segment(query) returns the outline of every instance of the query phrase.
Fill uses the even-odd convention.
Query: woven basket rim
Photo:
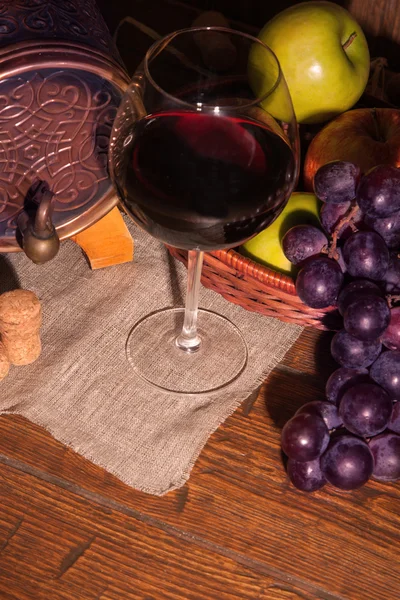
[[[215,251],[208,253],[210,254],[225,264],[232,266],[239,271],[243,272],[251,278],[261,282],[286,293],[291,296],[297,296],[294,279],[289,275],[278,271],[254,260],[238,252],[234,247],[229,249]]]
[[[221,263],[231,271],[232,278],[232,271],[238,272],[243,276],[237,278],[244,281],[252,280],[259,285],[276,299],[294,304],[301,305],[302,312],[319,318],[332,311],[335,307],[332,306],[324,308],[312,308],[303,303],[297,294],[294,281],[291,277],[260,264],[242,255],[234,249],[228,249],[209,252],[205,252],[205,257],[203,265],[203,271],[211,269],[219,273],[218,263]],[[172,255],[181,260],[187,255],[187,250],[183,250],[166,245]],[[186,264],[186,257],[184,261]]]
[[[282,279],[280,274],[241,255],[234,249],[205,252],[201,279],[203,286],[212,289],[229,301],[251,311],[279,318],[283,321],[294,323],[301,325],[311,325],[320,329],[331,329],[325,321],[326,314],[331,312],[334,307],[315,309],[304,304],[296,293],[293,281],[288,275]],[[187,250],[182,250],[166,245],[167,248],[172,255],[187,266]],[[291,285],[290,292],[285,290],[288,279]]]

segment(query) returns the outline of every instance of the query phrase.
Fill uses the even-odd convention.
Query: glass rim
[[[282,78],[282,70],[278,58],[271,48],[259,39],[249,34],[230,28],[215,26],[204,26],[200,27],[194,27],[182,28],[164,36],[152,44],[146,53],[143,62],[144,73],[147,78],[155,89],[168,98],[192,109],[200,110],[198,105],[187,102],[170,93],[165,90],[158,84],[150,73],[149,64],[157,48],[163,45],[165,46],[176,37],[183,34],[210,31],[216,31],[245,38],[261,46],[272,55],[276,62],[278,70],[278,75],[274,84],[267,92],[248,103],[241,105],[225,105],[221,107],[224,111],[244,109],[256,106],[262,103],[265,99],[269,97],[278,86]],[[201,107],[210,109],[217,108],[217,105],[205,104]]]

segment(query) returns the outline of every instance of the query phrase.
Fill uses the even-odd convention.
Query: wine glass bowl
[[[166,332],[169,341],[159,359],[176,361],[155,382],[151,366],[138,374],[163,389],[193,393],[206,390],[190,388],[188,377],[182,384],[182,367],[173,368],[181,361],[185,361],[185,370],[204,368],[205,380],[215,353],[222,353],[222,318],[217,314],[219,343],[205,343],[211,334],[197,329],[197,301],[203,252],[238,246],[268,226],[280,214],[296,184],[299,164],[298,132],[289,92],[278,62],[271,50],[251,36],[227,29],[206,27],[182,30],[165,37],[150,48],[134,76],[123,98],[114,122],[109,153],[110,174],[125,210],[140,227],[165,244],[189,251],[188,290],[183,329],[172,336]],[[241,359],[230,361],[236,374],[216,377],[210,389],[218,389],[234,380],[246,365],[247,351],[241,332],[235,331],[232,340],[226,339],[226,348],[240,346]],[[139,359],[137,345],[131,340],[128,345],[128,355],[134,367]],[[228,44],[231,50],[227,59],[220,59]],[[157,319],[157,330],[163,329],[161,312]],[[167,382],[171,377],[171,370],[175,371],[177,383]],[[236,327],[226,320],[226,325],[232,332]],[[196,353],[197,359],[182,356]],[[213,45],[214,53],[204,52]],[[135,326],[130,336],[138,333]],[[200,318],[210,320],[208,315]]]

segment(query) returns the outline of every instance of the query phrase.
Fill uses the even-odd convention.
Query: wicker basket
[[[285,322],[293,323],[303,326],[311,326],[324,330],[335,330],[343,326],[334,307],[317,310],[307,307],[297,296],[293,279],[249,259],[231,249],[205,253],[202,274],[202,284],[220,294],[227,300],[248,310],[277,318]],[[388,98],[382,86],[385,80],[384,74],[387,64],[387,60],[379,58],[371,63],[371,76],[367,91],[362,97],[356,107],[395,107],[388,103]],[[154,40],[160,39],[160,34],[152,30],[144,24],[131,17],[125,17],[119,24],[113,36],[116,42],[121,27],[126,21]],[[304,151],[311,139],[324,124],[300,128],[300,135],[305,136],[301,144]],[[171,255],[187,265],[187,252],[168,246]],[[257,35],[257,30],[235,22],[235,28]]]
[[[303,326],[312,326],[319,329],[326,330],[335,329],[335,317],[336,311],[332,308],[317,310],[307,307],[296,294],[294,282],[290,277],[259,264],[231,249],[205,253],[202,274],[202,284],[220,294],[227,300],[248,310],[277,318],[285,322],[293,323]],[[169,253],[187,266],[187,252],[168,246]]]
[[[283,321],[330,331],[342,328],[342,320],[335,307],[317,310],[306,306],[297,296],[293,279],[289,276],[255,262],[232,249],[211,252],[205,254],[202,274],[202,282],[205,287],[212,289],[220,294],[229,301],[239,305],[248,310],[277,318]],[[374,95],[365,93],[354,108],[380,107],[385,108],[399,108],[387,102],[378,89],[373,89]],[[304,155],[311,140],[324,124],[314,126],[300,126],[301,145]],[[170,253],[186,265],[187,261],[187,255],[185,251],[169,247]],[[302,173],[299,181],[303,180]]]

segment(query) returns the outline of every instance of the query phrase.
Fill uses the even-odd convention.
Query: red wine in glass
[[[295,174],[295,160],[291,147],[281,134],[267,125],[246,117],[173,110],[148,115],[134,124],[124,150],[123,165],[118,182],[120,194],[124,199],[124,207],[138,223],[153,236],[172,246],[187,249],[213,250],[237,246],[269,225],[283,209]]]
[[[201,275],[204,252],[236,247],[272,223],[284,207],[297,181],[299,158],[298,129],[289,91],[278,61],[272,51],[257,38],[225,28],[205,27],[174,32],[153,44],[137,69],[123,97],[113,124],[109,153],[110,173],[122,205],[134,222],[160,242],[188,251],[187,289],[185,307],[160,308],[146,315],[139,313],[126,341],[126,356],[136,375],[163,392],[185,394],[207,394],[225,389],[240,377],[246,368],[249,354],[245,336],[235,324],[219,313],[198,307],[201,288]],[[198,44],[199,36],[206,45],[217,35],[235,46],[234,60],[222,70],[204,63]],[[176,270],[175,285],[179,285],[180,272]]]

